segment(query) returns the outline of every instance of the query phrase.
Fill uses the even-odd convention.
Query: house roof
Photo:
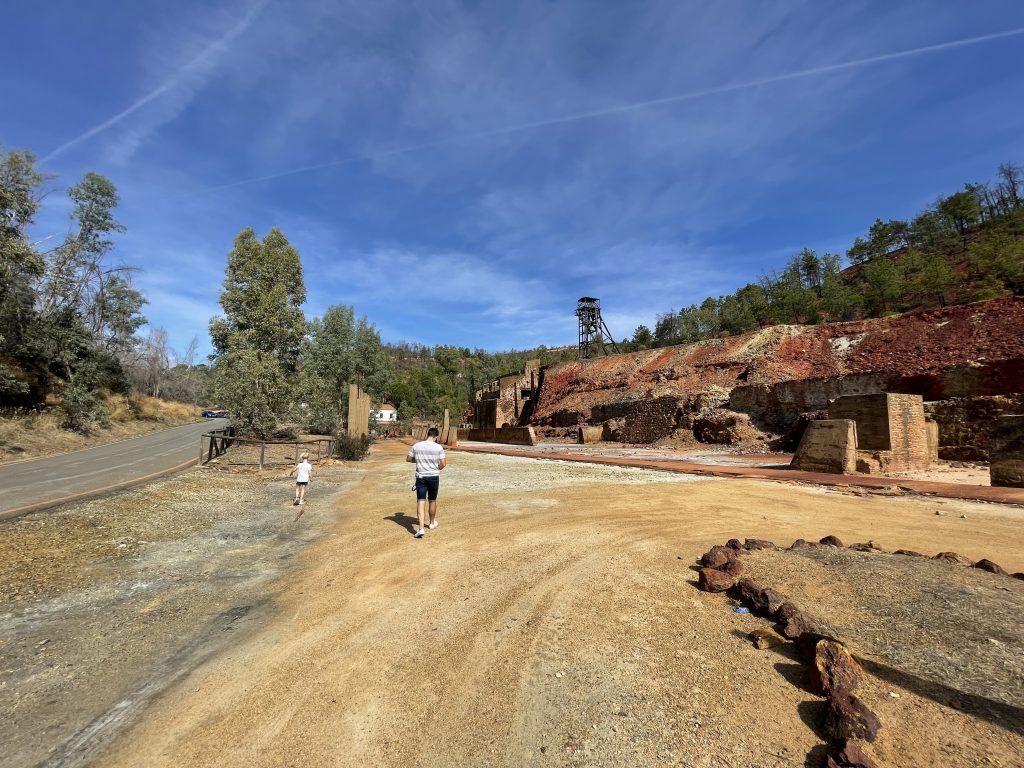
[[[397,409],[392,405],[387,403],[383,403],[378,410],[383,411],[396,411]]]

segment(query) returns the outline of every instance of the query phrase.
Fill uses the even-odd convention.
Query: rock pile
[[[699,587],[710,592],[726,592],[754,613],[775,621],[777,633],[767,629],[754,630],[749,637],[757,648],[769,648],[784,642],[783,638],[794,641],[809,669],[809,685],[812,691],[826,697],[828,703],[824,729],[830,740],[830,752],[827,765],[833,768],[878,768],[861,743],[875,741],[880,725],[879,717],[853,693],[864,682],[864,670],[844,644],[835,638],[832,628],[826,622],[807,614],[772,588],[758,584],[748,578],[737,578],[743,569],[740,557],[756,550],[778,549],[772,542],[748,538],[741,544],[737,538],[713,547],[700,558]],[[799,540],[790,548],[844,546],[836,536],[828,536],[815,543]]]

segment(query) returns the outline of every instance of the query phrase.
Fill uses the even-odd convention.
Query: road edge
[[[195,459],[190,459],[186,462],[126,481],[56,499],[52,499],[31,504],[0,512],[0,523],[6,522],[31,513],[48,509],[65,504],[90,498],[107,495],[113,492],[148,482],[163,476],[179,472],[196,465]]]

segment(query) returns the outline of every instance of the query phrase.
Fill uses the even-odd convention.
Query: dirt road
[[[858,497],[814,488],[452,452],[442,482],[441,526],[419,541],[410,536],[412,497],[403,444],[376,445],[361,482],[338,499],[332,533],[311,544],[284,580],[261,625],[226,651],[195,668],[155,701],[101,762],[108,766],[472,766],[570,765],[799,766],[821,758],[821,740],[805,712],[815,699],[792,682],[786,668],[742,639],[757,619],[732,613],[723,597],[696,591],[690,566],[702,550],[737,535],[785,541],[828,535],[931,553],[952,548],[973,558],[989,557],[1011,570],[1024,570],[1024,509],[921,498]],[[989,764],[997,765],[1024,746],[1020,736],[981,724],[971,744],[996,743]],[[960,716],[902,690],[879,688],[877,695],[897,694],[909,726],[915,713],[928,712],[930,725]],[[894,754],[902,742],[882,741],[876,754],[888,765],[933,765],[934,753]],[[944,757],[944,765],[974,765],[974,755]],[[903,729],[891,714],[887,733]]]

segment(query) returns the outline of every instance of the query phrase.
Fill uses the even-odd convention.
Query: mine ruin
[[[773,326],[745,335],[623,354],[607,354],[610,335],[600,319],[599,301],[586,296],[585,318],[580,315],[580,359],[541,367],[537,360],[486,385],[476,392],[459,439],[531,444],[536,441],[668,446],[676,447],[725,446],[747,454],[796,451],[791,466],[805,471],[875,475],[926,468],[937,461],[989,463],[992,485],[1024,487],[1024,297],[1011,297],[874,319],[814,326]]]

